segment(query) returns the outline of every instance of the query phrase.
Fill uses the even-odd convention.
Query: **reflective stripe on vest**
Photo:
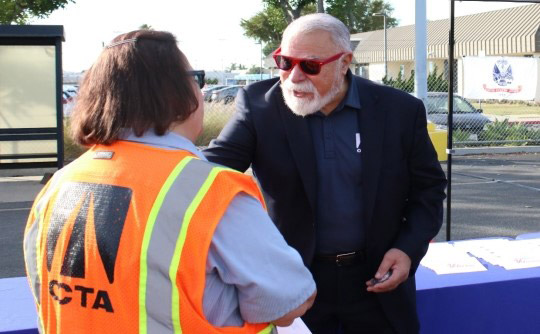
[[[146,225],[141,256],[139,298],[139,326],[140,333],[159,333],[173,327],[175,333],[182,333],[182,326],[180,320],[180,297],[176,280],[182,252],[190,222],[195,211],[214,181],[220,171],[233,171],[190,157],[186,157],[176,166],[161,189],[153,207]],[[274,327],[269,325],[258,333],[270,333]],[[177,241],[175,245],[165,241],[175,236]],[[169,217],[183,217],[182,221],[171,221]],[[148,270],[149,263],[161,270]],[[154,317],[148,317],[146,310],[152,310]],[[160,274],[167,271],[168,277]],[[155,321],[158,315],[161,321]]]
[[[185,157],[174,169],[163,186],[156,200],[149,217],[144,234],[140,263],[139,302],[139,311],[140,333],[161,333],[166,328],[174,328],[175,333],[181,332],[179,321],[178,294],[176,283],[176,271],[178,267],[179,255],[184,244],[186,231],[189,221],[187,214],[188,209],[193,202],[212,168],[212,166],[199,160],[194,160],[190,157]],[[154,319],[159,316],[161,321],[157,322],[147,316],[147,310],[156,310]],[[161,269],[148,272],[148,263]],[[177,240],[176,245],[163,241],[171,238]],[[168,217],[184,217],[182,221],[173,221]],[[163,276],[161,272],[167,272],[169,276]],[[168,208],[166,212],[161,207]],[[173,191],[169,191],[174,184]],[[154,228],[157,224],[161,228]]]
[[[42,223],[44,219],[44,207],[48,202],[53,194],[53,190],[59,179],[58,175],[62,172],[57,172],[55,176],[40,192],[37,197],[39,200],[34,203],[31,209],[28,223],[25,232],[25,236],[23,244],[26,269],[30,285],[33,291],[33,295],[36,303],[39,307],[40,301],[40,296],[41,286],[40,282],[41,262],[37,260],[41,258],[39,243],[41,242],[42,230]]]

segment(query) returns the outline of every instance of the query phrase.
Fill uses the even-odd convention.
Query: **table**
[[[8,278],[0,279],[0,333],[27,334],[37,334],[37,316],[36,309],[29,285],[26,277],[18,277],[14,278]]]
[[[417,305],[421,326],[421,334],[456,334],[481,333],[497,334],[520,333],[518,334],[540,333],[540,268],[506,270],[501,267],[492,265],[479,259],[489,270],[481,272],[441,275],[437,275],[430,269],[420,266],[416,274],[417,286]]]
[[[485,333],[494,334],[512,333],[527,334],[540,333],[540,268],[509,270],[481,261],[489,270],[484,272],[442,275],[438,275],[421,265],[416,273],[417,287],[417,302],[422,334],[481,334]],[[36,310],[27,280],[23,277],[0,279],[0,333],[33,334],[37,333]]]

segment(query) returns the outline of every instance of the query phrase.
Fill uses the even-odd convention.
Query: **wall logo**
[[[496,61],[493,70],[493,79],[498,85],[503,87],[509,85],[513,82],[514,78],[513,76],[511,64],[507,60],[503,58]]]

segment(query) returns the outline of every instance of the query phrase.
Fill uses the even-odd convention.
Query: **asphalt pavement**
[[[468,156],[454,156],[452,165],[451,240],[457,240],[486,237],[515,237],[521,234],[540,231],[540,154],[527,154],[484,155]],[[0,177],[0,226],[3,230],[0,234],[0,278],[24,276],[25,272],[22,248],[22,239],[27,218],[34,198],[43,186],[40,182],[43,174],[36,176],[8,177]],[[446,222],[435,240],[440,241],[446,240]],[[446,163],[443,163],[443,168],[447,169]]]
[[[487,237],[515,237],[521,234],[540,231],[540,154],[535,152],[530,154],[511,154],[460,156],[454,156],[452,161],[451,224],[450,240],[458,240]],[[440,241],[446,240],[446,201],[445,203],[445,222],[435,240]],[[447,164],[443,163],[443,167],[447,172]]]

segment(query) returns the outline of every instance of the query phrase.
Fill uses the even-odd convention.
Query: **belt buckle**
[[[337,266],[341,266],[343,264],[340,262],[341,258],[345,258],[344,257],[356,254],[356,252],[348,252],[350,253],[345,253],[336,255],[336,264]]]

